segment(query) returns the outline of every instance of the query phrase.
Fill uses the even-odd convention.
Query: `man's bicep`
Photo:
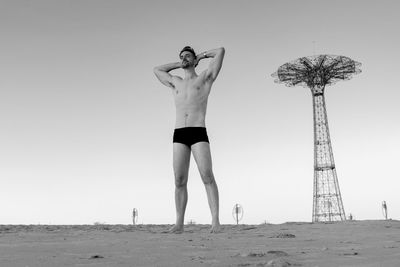
[[[161,83],[169,87],[174,88],[175,88],[173,81],[173,76],[167,72],[161,71],[157,71],[156,74],[157,78],[159,79]]]
[[[176,76],[172,76],[171,74],[171,78],[168,85],[170,87],[173,89],[175,89],[175,86],[177,79],[178,81],[178,77]]]
[[[207,76],[214,80],[216,79],[219,73],[222,66],[224,55],[224,53],[221,53],[221,54],[212,59],[209,66]]]

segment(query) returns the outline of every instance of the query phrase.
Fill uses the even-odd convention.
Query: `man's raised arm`
[[[177,63],[171,63],[155,67],[153,70],[156,76],[160,81],[163,84],[169,87],[174,88],[175,88],[173,81],[173,76],[170,74],[168,73],[172,70],[177,69],[181,67],[181,63],[179,62],[175,62]]]
[[[222,66],[223,58],[224,58],[225,50],[223,47],[211,50],[201,53],[196,57],[198,57],[198,61],[205,58],[212,58],[212,59],[206,72],[206,77],[212,80],[213,82],[217,77],[219,72]]]

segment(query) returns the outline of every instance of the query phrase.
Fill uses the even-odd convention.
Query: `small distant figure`
[[[133,225],[136,225],[138,220],[138,210],[135,208],[134,207],[132,214]]]
[[[383,201],[382,204],[382,209],[383,215],[386,221],[388,219],[387,206],[386,201]]]
[[[239,204],[235,204],[233,208],[232,213],[234,219],[234,221],[235,219],[237,226],[239,222],[243,217],[243,209],[241,205]]]
[[[352,221],[353,220],[353,216],[350,212],[349,216],[349,220]]]
[[[212,163],[210,147],[205,122],[208,98],[213,84],[217,77],[221,69],[225,51],[223,47],[196,54],[192,47],[186,46],[180,51],[179,55],[180,61],[159,66],[154,68],[154,73],[161,83],[170,88],[175,103],[176,111],[176,120],[173,138],[173,165],[175,177],[175,191],[176,223],[170,231],[173,233],[182,233],[184,226],[184,217],[188,197],[187,186],[190,158],[192,154],[199,170],[201,177],[206,189],[208,201],[212,217],[212,223],[211,232],[220,232],[219,211],[219,197],[218,190],[212,168]],[[211,59],[208,68],[199,74],[196,73],[195,69],[199,61],[207,58]],[[169,72],[175,69],[183,69],[185,74],[184,78],[177,76],[173,76]]]

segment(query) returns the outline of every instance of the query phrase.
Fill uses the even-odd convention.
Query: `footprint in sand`
[[[250,252],[248,253],[238,253],[232,256],[233,257],[241,257],[245,258],[246,257],[252,258],[259,257],[263,257],[267,254],[263,252]]]
[[[348,256],[352,256],[359,255],[359,253],[357,252],[352,252],[348,253],[344,253],[341,255]]]
[[[289,256],[289,254],[283,251],[268,251],[267,254],[271,254],[279,257]]]
[[[267,253],[261,252],[257,252],[241,253],[243,254],[238,253],[231,257],[247,257],[251,258],[264,257],[268,255],[266,254],[273,255],[278,257],[282,257],[289,256],[289,254],[283,251],[278,251],[279,250],[275,251],[268,251]]]
[[[277,259],[271,260],[266,263],[267,264],[262,266],[271,267],[280,267],[297,266],[301,266],[301,264],[295,263],[290,262],[280,258]],[[260,266],[262,265],[257,265]]]
[[[286,233],[278,233],[273,235],[269,238],[295,238],[296,236],[294,234]]]
[[[104,258],[104,256],[98,255],[94,255],[89,258],[90,259],[99,259]]]

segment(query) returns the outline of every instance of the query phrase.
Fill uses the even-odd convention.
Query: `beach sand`
[[[165,233],[172,225],[4,225],[0,225],[0,266],[2,267],[93,266],[226,266],[400,266],[400,221],[389,220],[385,221],[351,221],[335,223],[316,223],[292,222],[281,224],[241,225],[222,225],[222,233],[209,234],[210,225],[186,225],[184,234],[173,234]]]

